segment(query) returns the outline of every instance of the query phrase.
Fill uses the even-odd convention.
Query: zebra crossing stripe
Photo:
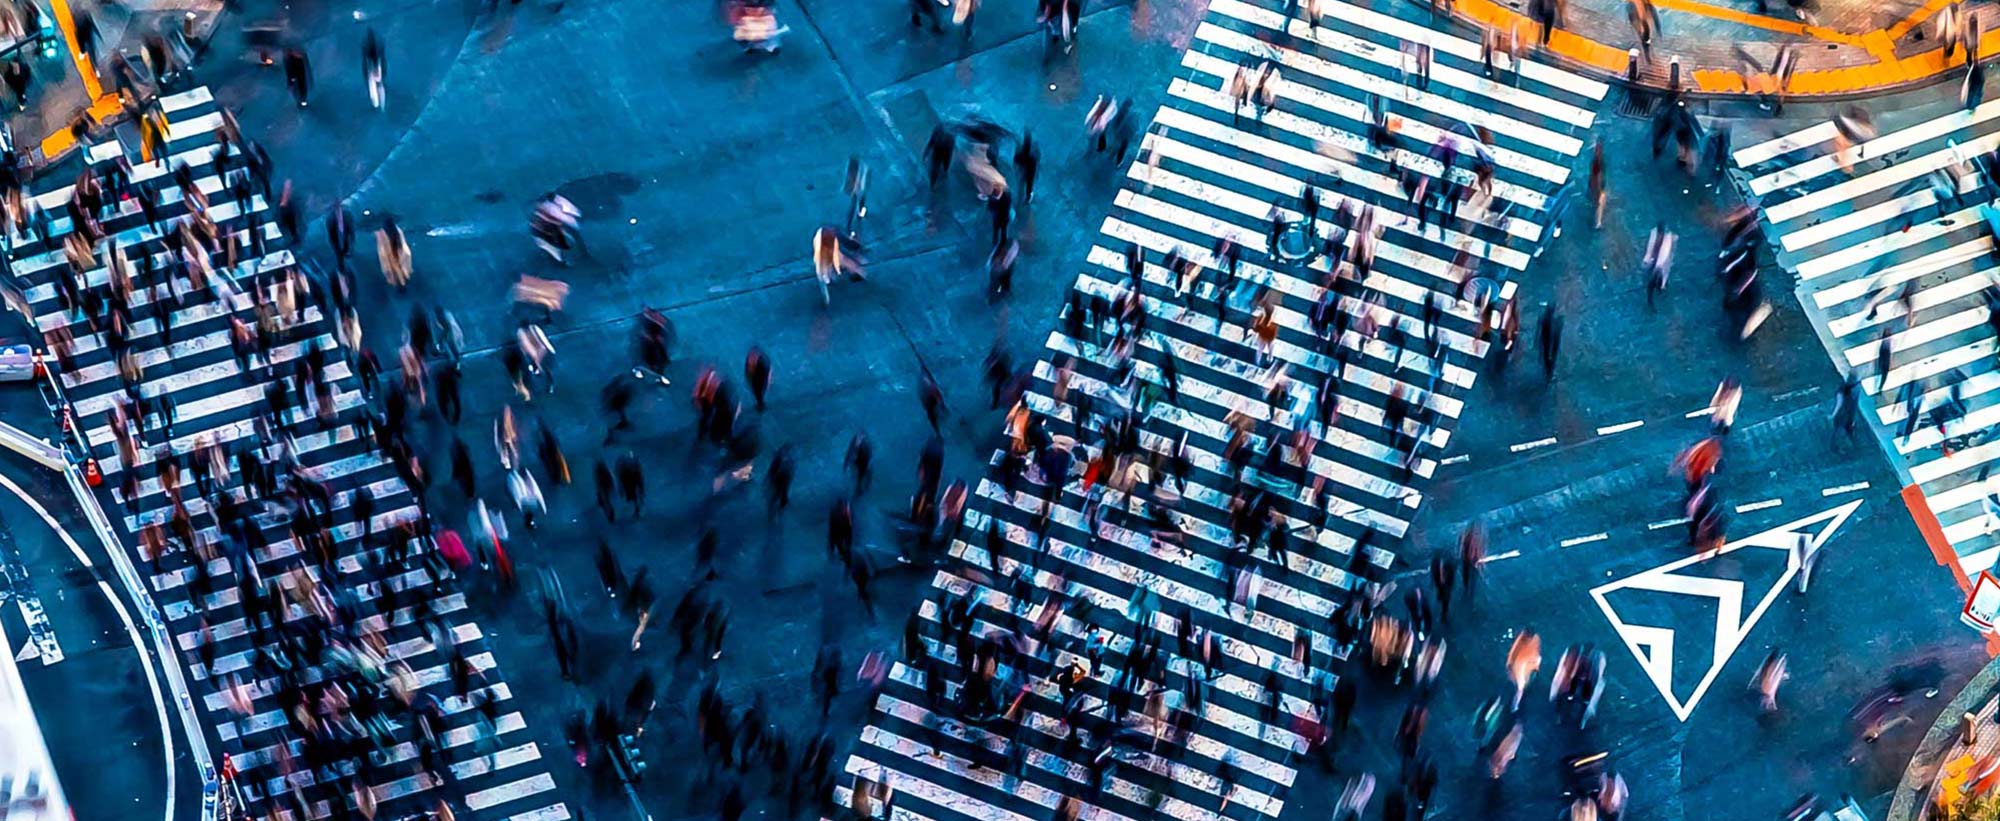
[[[2000,455],[2000,444],[1975,439],[2000,421],[2000,373],[1994,369],[1994,321],[1983,294],[2000,269],[1989,260],[1995,243],[1978,206],[1961,207],[1990,198],[1978,173],[1956,177],[1960,202],[1941,201],[1924,178],[2000,146],[2000,106],[1990,102],[1970,111],[1952,110],[1874,138],[1836,155],[1830,148],[1832,124],[1821,124],[1770,142],[1767,150],[1735,157],[1740,165],[1759,167],[1747,190],[1766,196],[1762,206],[1783,261],[1799,276],[1800,299],[1821,309],[1810,313],[1837,364],[1855,374],[1883,426],[1885,450],[1919,490],[1968,574],[1990,565],[2000,552],[1983,505],[1990,489],[1980,478]],[[1958,408],[1949,419],[1934,415],[1948,406]],[[1845,164],[1853,168],[1844,178],[1833,177]]]
[[[185,662],[191,680],[207,683],[187,694],[205,707],[214,737],[237,751],[241,783],[253,806],[294,785],[307,789],[307,817],[328,818],[339,798],[316,772],[296,772],[288,780],[269,769],[281,756],[300,752],[276,733],[289,721],[273,703],[277,680],[256,678],[254,638],[234,575],[246,557],[270,578],[299,557],[300,545],[290,536],[234,560],[219,557],[206,568],[224,579],[197,604],[189,586],[199,568],[177,554],[150,575],[174,642],[189,657],[209,640],[208,659]],[[438,691],[454,679],[451,654],[456,647],[482,679],[481,690],[502,703],[511,698],[481,627],[472,621],[451,624],[441,649],[415,621],[416,607],[383,608],[384,591],[429,590],[428,571],[378,572],[350,548],[367,525],[383,530],[422,514],[387,461],[364,442],[352,422],[338,422],[330,429],[286,438],[305,476],[330,483],[335,512],[349,509],[363,490],[386,502],[367,524],[350,521],[331,530],[342,554],[333,558],[340,580],[324,579],[315,562],[304,571],[315,580],[353,583],[357,627],[386,634],[386,658],[408,665],[417,688]],[[136,321],[125,337],[147,374],[141,389],[178,400],[174,449],[185,453],[198,439],[233,444],[253,435],[268,372],[260,382],[238,385],[243,373],[228,352],[227,319],[252,307],[252,294],[237,292],[190,307],[174,307],[170,318],[180,338],[168,345],[156,318]],[[469,701],[448,695],[439,702],[453,722],[439,729],[458,800],[469,810],[517,821],[560,821],[572,816],[564,803],[535,798],[556,789],[537,744],[526,738],[504,738],[527,728],[520,712],[500,714],[491,737],[482,734]],[[18,236],[9,251],[36,325],[49,332],[76,326],[71,351],[81,367],[61,373],[80,416],[102,416],[122,387],[102,341],[61,307],[53,280],[68,264],[61,241],[74,227],[66,215],[49,220],[50,241]],[[232,244],[248,238],[250,218],[273,207],[259,195],[238,202],[218,170],[210,134],[223,120],[208,90],[199,88],[160,101],[169,116],[166,157],[130,168],[131,183],[156,185],[181,165],[194,172],[194,187],[211,199],[206,212]],[[150,259],[171,272],[179,261],[155,247],[191,205],[175,185],[160,190],[161,229],[146,224],[136,203],[120,200],[102,214],[106,229],[135,264]],[[136,511],[123,519],[128,534],[171,513],[159,476],[148,470],[128,500],[121,486],[107,492]],[[307,307],[293,326],[296,338],[271,352],[277,364],[294,361],[315,344],[336,352],[336,339],[319,309]],[[412,806],[441,785],[422,773],[369,785],[378,799]],[[239,277],[284,271],[298,264],[289,250],[280,249],[215,274],[222,286]],[[364,404],[345,359],[334,358],[327,368],[341,420]],[[105,425],[87,431],[105,473],[123,469]],[[248,715],[237,717],[221,679],[247,675],[252,704]],[[207,499],[190,498],[184,506],[196,519],[197,540],[219,537]],[[430,614],[460,614],[467,609],[464,594],[452,591],[429,603]],[[73,186],[34,194],[34,202],[52,213],[64,209]],[[385,764],[407,763],[419,757],[415,743],[405,740],[385,749]],[[82,274],[86,287],[104,288],[111,273],[99,248],[101,264]],[[106,163],[123,155],[123,146],[107,142],[94,147],[89,158]],[[152,307],[153,291],[141,290],[126,304],[137,313]],[[266,531],[283,526],[274,514],[258,513],[251,520]],[[277,225],[265,221],[258,229],[275,245],[285,241]],[[304,610],[289,602],[278,612],[289,621],[304,617]],[[225,477],[224,492],[241,494]],[[206,634],[192,622],[207,618]],[[384,814],[407,814],[384,804]]]
[[[1239,672],[1218,673],[1193,732],[1172,742],[1195,755],[1184,768],[1139,754],[1135,770],[1120,765],[1083,813],[1109,819],[1140,818],[1156,800],[1162,815],[1184,821],[1221,821],[1222,782],[1209,772],[1229,761],[1242,777],[1229,794],[1230,818],[1279,816],[1304,743],[1288,722],[1318,717],[1303,695],[1325,675],[1290,656],[1298,639],[1317,662],[1347,653],[1320,629],[1343,591],[1361,582],[1346,570],[1361,528],[1400,539],[1450,438],[1488,344],[1470,330],[1484,319],[1460,294],[1455,256],[1472,256],[1507,270],[1525,270],[1553,189],[1567,179],[1606,86],[1535,63],[1521,67],[1531,89],[1495,82],[1453,63],[1433,65],[1431,87],[1417,91],[1395,81],[1404,55],[1353,33],[1354,22],[1427,42],[1454,59],[1478,59],[1479,45],[1338,2],[1316,26],[1285,18],[1255,0],[1217,0],[1181,60],[1192,73],[1174,80],[1117,192],[1073,289],[1104,302],[1132,295],[1151,323],[1125,352],[1102,348],[1111,323],[1049,331],[1022,402],[1061,436],[1080,422],[1078,405],[1056,400],[1056,358],[1067,358],[1066,399],[1089,397],[1100,411],[1132,410],[1141,386],[1164,386],[1171,356],[1178,401],[1150,404],[1136,438],[1146,452],[1184,454],[1192,469],[1171,512],[1187,549],[1155,538],[1139,518],[1154,501],[1125,491],[1124,477],[1087,490],[1065,475],[1009,492],[996,477],[979,480],[954,536],[945,550],[959,565],[935,572],[932,587],[971,606],[971,635],[1025,642],[1027,653],[1062,666],[1087,644],[1109,655],[1090,665],[1093,678],[1106,682],[1144,639],[1177,637],[1182,613],[1213,630],[1214,649]],[[1001,667],[998,677],[1027,694],[1017,718],[1036,740],[1021,750],[1022,777],[1009,780],[985,761],[1009,751],[1005,738],[942,717],[912,694],[930,689],[923,673],[896,662],[833,797],[848,803],[859,779],[887,782],[898,794],[892,821],[1035,818],[1060,805],[1092,772],[1048,747],[1061,734],[1062,694],[1053,680]],[[1329,343],[1349,350],[1344,367],[1326,354],[1305,308],[1322,300],[1326,260],[1290,265],[1262,263],[1269,215],[1301,216],[1291,204],[1309,182],[1321,186],[1323,204],[1357,196],[1376,210],[1378,267],[1341,287],[1332,304],[1402,333],[1367,339],[1352,330]],[[1279,557],[1256,555],[1237,568],[1218,558],[1230,549],[1229,499],[1231,416],[1257,423],[1245,446],[1260,454],[1286,432],[1305,426],[1318,440],[1300,472],[1267,478],[1278,526],[1304,533]],[[1465,163],[1444,164],[1423,152],[1447,142],[1492,159],[1491,195],[1465,205],[1461,219],[1420,227],[1388,166],[1433,179],[1475,182]],[[1250,250],[1237,272],[1269,295],[1277,334],[1255,363],[1242,302],[1215,317],[1215,241],[1226,238]],[[1239,118],[1225,88],[1242,64],[1263,60],[1282,66],[1275,109]],[[918,652],[959,670],[958,646],[942,638],[943,597],[919,604]],[[1376,149],[1366,137],[1370,93],[1390,98],[1403,122],[1399,147]],[[1210,274],[1180,303],[1178,275],[1156,263],[1173,252]],[[1058,599],[1135,619],[1140,636],[1055,608]],[[1417,412],[1392,432],[1383,398],[1401,391]],[[1422,440],[1407,474],[1391,433]],[[1189,660],[1167,653],[1168,682],[1197,673]],[[1320,374],[1342,369],[1339,392],[1317,397]],[[1339,412],[1331,428],[1305,417],[1321,401]],[[1385,568],[1393,558],[1382,545],[1369,545],[1365,564]],[[1271,45],[1248,33],[1288,33],[1296,49]],[[1093,503],[1122,513],[1095,524],[1082,512]],[[1050,644],[1020,624],[1049,617]],[[1189,703],[1170,682],[1159,696],[1170,708]],[[1280,377],[1291,384],[1276,408],[1266,398]],[[1439,348],[1397,345],[1397,338],[1435,337]],[[1501,145],[1479,145],[1474,126],[1486,128]],[[1157,793],[1152,778],[1194,788]],[[1438,328],[1421,321],[1440,298]],[[1128,260],[1126,242],[1144,250],[1149,259]],[[1046,534],[1029,530],[1046,507]],[[945,680],[946,699],[965,685]]]

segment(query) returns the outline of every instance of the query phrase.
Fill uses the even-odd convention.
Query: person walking
[[[1552,303],[1545,305],[1538,329],[1538,347],[1546,379],[1552,380],[1556,365],[1562,336],[1564,320]]]
[[[746,357],[745,366],[745,378],[750,387],[756,409],[761,412],[766,409],[766,395],[771,381],[771,367],[769,356],[759,347],[753,345]]]
[[[367,30],[362,47],[362,57],[364,76],[371,105],[375,110],[381,110],[385,103],[385,95],[384,74],[386,66],[385,50],[376,31],[372,27]]]
[[[289,47],[284,51],[282,60],[286,83],[298,106],[302,108],[308,105],[311,82],[309,59],[304,51],[297,47]]]

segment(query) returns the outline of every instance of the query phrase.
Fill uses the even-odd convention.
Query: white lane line
[[[1469,454],[1461,454],[1440,460],[1439,465],[1450,465],[1464,463],[1470,460]]]
[[[1782,505],[1782,499],[1769,499],[1756,502],[1738,505],[1734,508],[1737,513],[1744,513],[1776,507]]]
[[[1710,414],[1713,412],[1714,408],[1712,407],[1705,407],[1701,409],[1684,414],[1684,418],[1691,419]]]
[[[1512,550],[1502,553],[1488,556],[1482,559],[1480,563],[1482,564],[1514,558],[1521,555],[1520,550]]]
[[[1547,437],[1547,438],[1510,445],[1510,452],[1517,453],[1538,448],[1557,444],[1558,440],[1554,437]]]
[[[1690,520],[1690,517],[1680,517],[1672,519],[1664,520],[1649,523],[1647,527],[1649,531],[1687,524]]]
[[[1622,432],[1638,428],[1644,425],[1644,420],[1639,420],[1607,426],[1597,428],[1596,433],[1600,436],[1604,436]]]
[[[1609,534],[1605,532],[1600,532],[1592,535],[1567,539],[1560,541],[1560,547],[1567,548],[1600,541],[1609,540]]]
[[[167,787],[164,808],[164,821],[174,821],[177,755],[170,727],[166,701],[151,655],[144,650],[144,640],[124,602],[113,591],[107,578],[99,576],[98,587],[121,620],[144,672],[154,701],[162,740],[163,766]],[[95,564],[65,528],[61,527],[49,511],[8,477],[0,473],[0,486],[4,486],[35,511],[58,536],[82,566],[95,570]],[[108,544],[107,548],[118,547]]]
[[[1831,496],[1843,493],[1865,490],[1870,487],[1870,483],[1866,481],[1865,481],[1825,488],[1821,492],[1823,497]]]

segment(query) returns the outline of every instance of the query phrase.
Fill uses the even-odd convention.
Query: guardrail
[[[85,464],[94,470],[93,456],[85,426],[77,416],[52,363],[45,358],[34,381],[50,412],[63,424],[58,444],[52,445],[12,426],[0,422],[0,444],[61,472],[108,556],[111,565],[141,615],[141,621],[153,645],[152,651],[166,677],[188,746],[203,779],[203,821],[216,821],[223,785],[208,747],[206,734],[162,613],[84,474]],[[34,317],[26,316],[30,328],[40,328]],[[42,461],[55,454],[55,465]]]
[[[27,457],[48,470],[62,471],[68,469],[69,463],[60,449],[47,441],[39,439],[4,421],[0,421],[0,446]]]

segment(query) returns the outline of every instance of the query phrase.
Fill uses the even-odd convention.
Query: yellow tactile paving
[[[1920,81],[1964,65],[1963,53],[1946,60],[1940,48],[1905,57],[1895,55],[1894,43],[1954,0],[1926,0],[1926,4],[1887,28],[1863,33],[1851,33],[1717,6],[1697,0],[1653,0],[1658,8],[1707,17],[1759,29],[1804,37],[1863,50],[1876,60],[1864,65],[1819,69],[1801,69],[1794,73],[1784,91],[1792,95],[1842,95],[1859,93]],[[1623,76],[1630,65],[1628,50],[1567,31],[1557,30],[1544,50],[1564,59],[1612,75]],[[1715,94],[1767,93],[1773,80],[1767,76],[1747,75],[1737,67],[1688,66],[1687,75],[1693,91]],[[1482,25],[1504,31],[1517,28],[1527,37],[1539,27],[1523,14],[1491,0],[1460,0],[1455,5],[1456,12]],[[1982,58],[2000,55],[2000,31],[1988,31],[1982,34],[1978,49]]]

